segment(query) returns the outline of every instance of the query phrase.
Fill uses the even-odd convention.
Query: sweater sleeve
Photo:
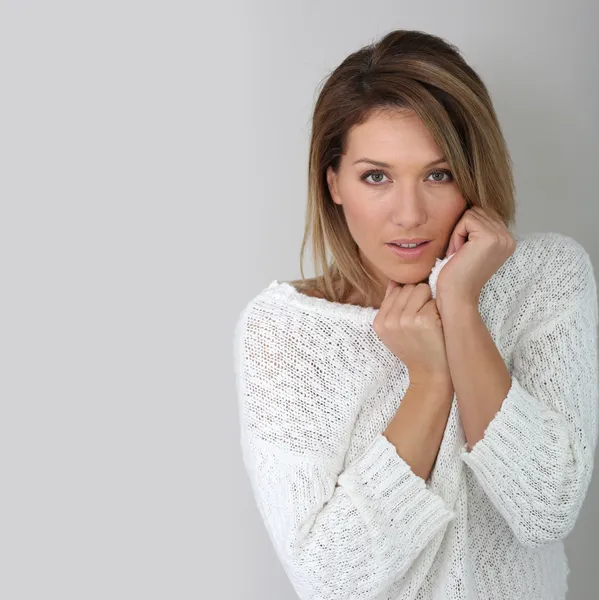
[[[573,528],[590,483],[597,440],[597,409],[599,390],[597,339],[598,312],[596,286],[589,260],[584,281],[576,283],[585,293],[575,295],[572,303],[551,319],[539,324],[516,343],[510,389],[499,410],[489,424],[483,436],[468,453],[465,446],[462,459],[471,469],[490,500],[505,519],[516,537],[524,546],[537,547],[565,538]]]
[[[404,575],[430,541],[442,533],[455,515],[399,455],[394,447],[382,433],[376,434],[358,458],[348,465],[343,465],[348,442],[348,426],[330,398],[324,397],[325,381],[318,379],[317,361],[304,361],[305,355],[297,349],[287,326],[275,331],[268,319],[258,322],[248,317],[238,327],[236,338],[237,391],[239,399],[243,459],[257,506],[277,555],[296,592],[302,600],[369,599],[376,597]]]

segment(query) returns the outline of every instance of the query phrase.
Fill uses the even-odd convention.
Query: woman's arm
[[[473,448],[476,443],[483,438],[485,430],[500,408],[511,386],[511,375],[484,322],[481,317],[477,306],[463,304],[454,307],[450,306],[444,307],[442,318],[445,341],[451,376],[455,390],[462,424],[468,448]]]
[[[590,260],[586,255],[583,278],[560,274],[560,297],[566,297],[563,307],[550,319],[537,325],[516,342],[513,357],[513,370],[510,375],[483,322],[469,311],[443,319],[450,369],[465,433],[472,449],[463,453],[462,458],[474,472],[481,486],[521,543],[533,547],[563,539],[572,529],[580,510],[591,478],[597,435],[597,406],[599,394],[597,339],[598,312],[596,286]]]
[[[257,505],[273,545],[298,595],[303,599],[373,598],[392,586],[405,574],[434,539],[439,539],[454,514],[400,455],[390,439],[395,439],[394,428],[410,429],[406,424],[412,411],[406,410],[395,419],[388,438],[380,432],[367,444],[362,454],[344,468],[344,460],[352,432],[350,423],[343,423],[344,415],[326,395],[327,384],[315,364],[295,349],[287,326],[269,322],[262,312],[261,320],[252,322],[252,314],[247,315],[239,328],[236,343],[236,364],[243,458]],[[433,409],[442,407],[440,396],[411,389],[408,402],[421,406],[432,421],[439,420]],[[420,418],[418,427],[419,435],[440,427],[427,425]],[[428,445],[424,451],[428,456],[436,451]],[[356,377],[360,376],[361,365],[356,365]],[[418,459],[412,449],[406,453]]]
[[[429,380],[426,385],[410,385],[403,397],[395,415],[383,433],[395,447],[400,456],[411,468],[413,472],[424,480],[428,479],[436,459],[444,433],[451,407],[454,389],[451,380],[443,378],[437,380]]]

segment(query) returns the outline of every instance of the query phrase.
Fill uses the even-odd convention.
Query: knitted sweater
[[[591,478],[596,443],[599,384],[597,345],[597,289],[590,256],[578,242],[558,232],[515,235],[516,250],[482,288],[478,310],[511,374],[511,388],[482,438],[468,453],[455,395],[435,465],[427,481],[416,475],[382,433],[396,412],[410,381],[406,367],[380,340],[371,326],[378,309],[332,302],[303,294],[289,283],[275,280],[248,302],[235,325],[234,356],[243,460],[258,508],[274,549],[301,600],[493,599],[564,600],[569,569],[562,541],[574,527]]]

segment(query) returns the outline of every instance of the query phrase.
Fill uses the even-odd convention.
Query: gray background
[[[318,83],[349,53],[395,28],[423,29],[455,42],[489,87],[514,160],[518,205],[518,232],[559,231],[574,237],[599,262],[597,168],[599,161],[599,4],[593,0],[506,2],[312,1],[238,0],[218,3],[169,1],[35,2],[23,0],[0,2],[0,261],[1,267],[0,388],[0,599],[293,599],[294,594],[270,546],[253,501],[240,457],[232,362],[232,326],[244,305],[271,281],[299,277],[298,256],[304,223],[309,122]],[[571,563],[571,599],[592,599],[598,586],[599,476],[595,476],[578,525],[566,544]]]

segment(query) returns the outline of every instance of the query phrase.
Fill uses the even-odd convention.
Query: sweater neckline
[[[275,293],[280,295],[297,306],[305,307],[318,313],[341,318],[345,317],[360,323],[371,323],[379,309],[372,307],[365,307],[353,304],[336,302],[323,298],[309,296],[301,292],[291,284],[285,281],[281,281],[274,279],[267,288]]]
[[[301,307],[329,316],[349,319],[358,323],[371,323],[380,309],[345,303],[335,302],[322,298],[307,295],[301,292],[288,282],[275,279],[270,284],[267,289],[281,299]],[[436,280],[442,267],[453,257],[455,253],[442,259],[438,258],[427,278],[435,298],[436,292]]]

